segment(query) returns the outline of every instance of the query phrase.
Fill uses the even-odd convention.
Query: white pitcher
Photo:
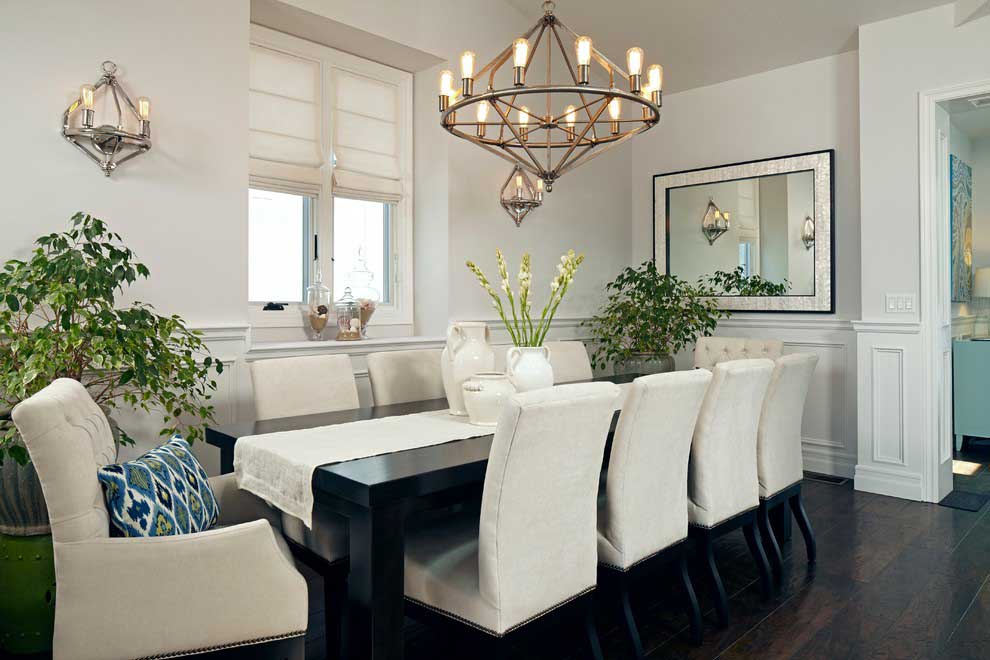
[[[485,322],[454,322],[448,328],[446,345],[441,356],[441,372],[451,415],[467,415],[464,403],[462,386],[465,381],[478,372],[493,372],[495,359],[494,351],[489,344],[490,332]]]
[[[547,346],[533,347],[521,347],[513,346],[508,349],[506,355],[506,371],[510,381],[518,392],[522,392],[550,387],[554,384],[553,370],[549,361],[550,355],[550,350]]]

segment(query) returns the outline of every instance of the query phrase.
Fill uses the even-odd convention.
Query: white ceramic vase
[[[553,369],[549,361],[550,355],[550,350],[547,346],[533,347],[519,347],[513,346],[508,349],[506,355],[506,371],[509,379],[518,392],[523,392],[551,387],[554,383]]]
[[[473,425],[486,426],[496,426],[502,408],[507,398],[516,392],[515,388],[504,373],[496,372],[483,372],[474,375],[463,384],[463,397],[470,421]]]
[[[462,386],[467,379],[480,372],[493,372],[495,357],[493,348],[489,345],[490,332],[485,322],[454,322],[448,328],[446,345],[441,355],[441,373],[451,415],[466,415]]]

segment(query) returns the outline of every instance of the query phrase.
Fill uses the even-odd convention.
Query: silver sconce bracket
[[[65,138],[102,169],[105,176],[109,177],[119,165],[151,149],[151,131],[149,118],[150,104],[145,98],[139,99],[140,110],[131,100],[117,79],[117,67],[111,60],[102,63],[103,74],[91,88],[85,88],[81,94],[63,113],[61,133]],[[93,103],[96,92],[101,90],[112,95],[117,113],[116,125],[106,124],[94,127]],[[128,109],[137,124],[137,132],[124,130],[124,106]],[[78,112],[81,117],[78,127],[71,125],[71,118]],[[121,98],[125,104],[122,108]]]

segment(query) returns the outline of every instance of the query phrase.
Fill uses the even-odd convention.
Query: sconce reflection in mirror
[[[810,250],[815,245],[815,228],[814,221],[809,215],[804,222],[802,230],[801,238],[806,248]]]
[[[62,135],[100,167],[107,178],[122,163],[151,149],[150,102],[146,97],[138,97],[136,106],[116,78],[117,65],[110,61],[104,61],[102,65],[103,75],[92,85],[84,84],[80,89],[80,96],[63,112],[62,125]],[[117,116],[116,125],[105,124],[95,127],[95,101],[102,90],[102,97],[112,96]],[[121,103],[121,99],[130,114],[128,123],[133,126],[136,121],[136,131],[128,131],[125,127],[125,115]],[[78,110],[80,117],[78,126],[71,121]]]
[[[500,203],[513,220],[516,226],[520,226],[523,219],[533,210],[537,208],[543,203],[544,191],[544,183],[542,179],[538,179],[535,187],[530,178],[523,169],[516,165],[503,185],[500,195]]]
[[[709,245],[713,245],[716,240],[730,229],[730,213],[721,211],[711,198],[702,222],[702,232],[708,241]]]

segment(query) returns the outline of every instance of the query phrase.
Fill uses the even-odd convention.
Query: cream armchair
[[[54,660],[109,660],[145,657],[166,658],[242,646],[246,658],[262,650],[257,645],[265,644],[265,657],[302,659],[308,612],[307,589],[304,578],[296,570],[284,540],[272,530],[273,513],[263,502],[237,488],[232,474],[210,480],[221,512],[219,527],[203,533],[156,538],[109,538],[109,520],[95,468],[114,461],[113,439],[105,416],[78,381],[61,378],[14,408],[13,418],[37,470],[48,507],[54,543],[57,591],[53,653]]]

